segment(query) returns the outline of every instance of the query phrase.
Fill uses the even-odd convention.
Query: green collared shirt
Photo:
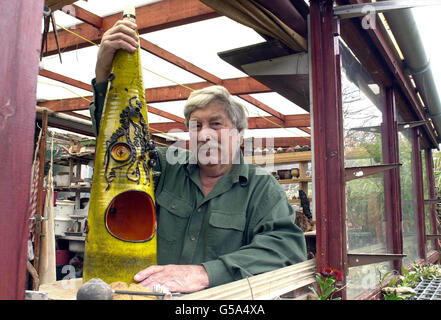
[[[304,234],[294,223],[295,215],[283,189],[273,177],[257,166],[245,163],[241,153],[239,163],[234,165],[230,172],[224,175],[206,197],[202,190],[198,165],[190,161],[191,154],[184,149],[158,147],[159,159],[157,170],[161,171],[160,179],[156,182],[155,192],[156,210],[158,222],[157,236],[158,252],[158,264],[202,264],[208,273],[211,287],[276,269],[306,260],[306,248]],[[95,102],[91,104],[90,109],[95,128],[98,126],[104,99],[100,100],[99,90],[105,90],[105,85],[98,86],[93,82],[95,93]]]

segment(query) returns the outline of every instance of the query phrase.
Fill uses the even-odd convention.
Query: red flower
[[[333,269],[329,267],[325,267],[321,272],[321,275],[326,278],[333,276],[336,280],[341,281],[343,277],[343,275],[341,271],[337,269]]]
[[[325,267],[324,269],[323,267],[322,273],[321,271],[322,276],[327,277],[331,276],[332,274],[333,269],[329,267]]]
[[[332,275],[336,280],[341,281],[343,277],[342,272],[337,269],[333,269],[331,273],[331,277]]]

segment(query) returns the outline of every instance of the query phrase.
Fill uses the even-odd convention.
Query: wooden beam
[[[317,268],[320,272],[325,266],[343,271],[342,284],[345,288],[348,268],[347,263],[346,215],[345,190],[344,159],[343,126],[341,82],[341,59],[338,49],[338,39],[339,21],[334,18],[332,0],[310,0],[310,14],[309,39],[311,58],[312,93],[314,104],[313,120],[314,126],[314,190],[316,221]],[[343,299],[346,299],[346,288],[336,293]]]
[[[148,105],[147,108],[148,112],[158,115],[163,117],[174,121],[181,124],[185,124],[185,122],[184,118],[182,118],[173,114],[167,112]]]
[[[66,6],[65,5],[62,9],[63,12],[74,17],[79,20],[92,26],[99,29],[102,28],[103,22],[103,18],[74,4]]]
[[[91,85],[71,78],[66,76],[64,76],[54,72],[47,70],[43,69],[39,71],[39,75],[57,81],[73,86],[74,86],[87,91],[93,92],[93,89]]]
[[[307,162],[311,161],[311,151],[302,151],[300,152],[296,152],[278,153],[274,154],[272,160],[274,164],[289,164],[295,162]],[[251,163],[264,164],[268,162],[268,155],[253,155],[255,156],[246,155],[244,159]],[[296,138],[292,138],[294,143]]]
[[[394,261],[400,259],[401,259],[407,256],[406,254],[382,254],[360,253],[356,254],[350,253],[348,253],[348,263],[349,267],[353,267],[365,265],[387,261]]]
[[[247,143],[252,143],[253,148],[256,147],[262,148],[269,147],[286,147],[284,148],[299,146],[311,146],[311,137],[276,137],[272,138],[247,138],[244,140],[253,139]],[[300,152],[294,152],[297,154]]]
[[[311,285],[316,282],[315,277],[316,268],[315,263],[315,259],[312,259],[279,269],[243,279],[183,296],[175,299],[182,300],[272,300],[276,299],[282,295],[295,290]]]
[[[151,32],[217,17],[220,15],[209,7],[197,0],[164,0],[159,2],[154,3],[143,6],[136,9],[138,29],[140,34]],[[103,32],[111,28],[117,20],[122,19],[122,12],[120,12],[103,18],[102,23],[102,31],[87,23],[83,23],[76,25],[74,31],[83,37],[97,44],[100,43]],[[59,42],[61,51],[65,52],[92,45],[84,40],[64,30],[60,30],[58,33]],[[53,33],[49,33],[48,38],[48,51],[47,55],[57,54],[57,48]]]
[[[251,96],[247,94],[242,94],[237,96],[241,97],[240,98],[252,104],[262,110],[268,113],[273,116],[277,117],[278,118],[283,122],[285,121],[285,116],[282,114],[276,111],[265,104],[256,99]]]
[[[280,128],[281,125],[284,128],[291,128],[300,126],[301,127],[310,126],[310,114],[302,114],[298,115],[285,115],[285,121],[283,122],[279,119],[273,116],[259,117],[248,117],[248,124],[249,128],[257,129],[274,128]]]
[[[149,88],[145,90],[147,103],[165,102],[170,101],[186,100],[192,91],[180,85],[173,85],[175,86],[170,86],[155,88]],[[271,92],[271,89],[263,85],[259,82],[249,77],[245,77],[241,78],[229,79],[223,80],[223,84],[233,95],[253,93]],[[67,99],[52,100],[40,103],[41,106],[56,111],[64,112],[65,111],[70,111],[87,110],[89,107],[89,103],[82,98],[71,98]],[[195,90],[203,88],[212,85],[208,82],[202,82],[198,83],[186,84],[184,85]],[[86,99],[93,100],[93,96],[87,96]]]
[[[227,79],[223,80],[222,85],[233,95],[256,93],[272,92],[272,90],[251,77],[243,77],[239,78]],[[174,86],[156,88],[151,88],[146,90],[146,99],[149,103],[160,102],[183,100],[187,99],[192,91],[182,86],[176,85]],[[202,89],[213,84],[206,82],[186,84],[184,85],[194,90]]]
[[[257,129],[280,128],[275,121],[281,121],[274,117],[249,117],[248,120],[248,129]],[[159,130],[166,133],[173,129],[178,129],[184,132],[188,131],[184,123],[170,122],[165,122],[161,123],[151,123],[150,126],[156,130]],[[309,115],[287,115],[285,124],[290,127],[305,126],[305,122],[309,124]]]
[[[298,129],[306,133],[311,134],[311,129],[310,129],[306,127],[299,127],[296,129]]]
[[[180,123],[185,123],[184,119],[180,117],[162,110],[156,108],[151,106],[147,106],[149,114],[150,113],[155,114],[174,121]],[[91,118],[88,116],[76,113],[72,111],[66,111],[62,113],[64,113],[81,119],[91,121]]]
[[[401,180],[399,166],[384,173],[384,194],[386,223],[387,253],[403,254],[403,242],[402,217]],[[399,163],[399,142],[398,138],[399,124],[397,121],[398,116],[395,101],[394,88],[384,88],[381,92],[383,104],[382,112],[383,114],[383,126],[382,149],[384,163]],[[398,259],[393,261],[393,269],[399,271],[402,269],[402,261]]]
[[[367,176],[373,175],[378,173],[383,172],[397,168],[402,165],[400,163],[396,163],[394,164],[384,164],[368,166],[353,167],[349,167],[345,168],[345,181],[349,181],[357,179],[364,178]]]
[[[34,146],[36,89],[41,41],[42,11],[44,2],[40,0],[16,0],[12,1],[0,1],[0,29],[1,35],[0,58],[0,139],[0,162],[2,166],[0,173],[0,201],[1,205],[0,228],[0,300],[21,300],[25,298],[25,290],[27,286],[26,265],[28,260],[27,256],[30,227],[29,213],[30,206],[29,199],[31,183],[31,174]]]
[[[308,137],[277,137],[272,140],[271,147],[275,148],[282,147],[289,147],[297,145],[306,145],[311,146],[311,139]],[[160,139],[159,141],[163,144],[170,145],[176,142],[178,142],[159,137],[154,135],[155,133],[157,134],[159,133],[152,130],[153,137]],[[274,162],[278,161],[282,161],[284,163],[288,163],[287,158],[281,158],[280,155],[290,154],[288,153],[283,153],[277,154],[276,152]],[[262,139],[262,147],[270,146],[266,144],[269,141],[265,138]],[[184,140],[186,149],[189,149],[189,140]],[[253,161],[253,157],[249,156],[245,156],[246,160]],[[305,152],[293,152],[296,154],[302,154]],[[263,163],[265,159],[259,163]],[[260,138],[254,138],[257,140]],[[291,163],[292,161],[288,162]]]
[[[64,6],[69,5],[77,1],[78,0],[45,0],[44,2],[46,6],[48,6],[52,11],[52,12],[60,9]]]
[[[76,113],[72,111],[68,111],[66,112],[62,112],[64,113],[81,119],[91,121],[91,118],[88,116],[82,114]]]

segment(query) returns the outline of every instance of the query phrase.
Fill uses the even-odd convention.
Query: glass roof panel
[[[47,77],[38,76],[37,83],[37,100],[53,100],[71,98],[77,98],[81,97],[89,101],[91,101],[84,97],[91,96],[90,92],[61,82],[46,78]]]
[[[145,39],[222,79],[248,76],[224,61],[218,57],[217,53],[265,41],[257,32],[226,17],[219,17],[177,27],[162,30],[142,35]],[[62,53],[63,64],[57,55],[43,58],[42,68],[88,84],[90,83],[94,75],[98,47],[92,46]],[[205,80],[141,49],[143,68],[144,84],[146,88],[153,88],[206,81]],[[43,77],[38,76],[37,99],[46,100],[91,96],[91,92]],[[148,4],[159,2],[154,0],[127,0],[123,3],[119,0],[90,0],[74,2],[76,5],[97,15],[103,17],[122,11],[125,5],[134,5],[138,7]],[[276,93],[251,94],[251,96],[277,111],[284,114],[298,114],[307,112]],[[247,137],[254,135],[261,137],[270,136],[284,137],[299,136],[309,136],[306,132],[292,128],[286,129],[258,129],[245,131]],[[183,118],[183,112],[185,100],[150,104],[152,106]],[[57,24],[75,30],[75,26],[82,22],[58,10],[55,15]],[[266,112],[238,97],[234,97],[248,110],[248,117],[269,116]],[[154,123],[172,121],[164,117],[149,113],[149,122]],[[188,139],[188,133],[175,133],[182,139]],[[88,109],[76,112],[90,117]]]
[[[142,37],[170,52],[182,58],[222,79],[230,78],[243,77],[248,75],[235,68],[218,57],[216,53],[264,41],[264,39],[253,30],[234,21],[226,17],[219,17],[177,27],[162,30],[142,35]]]
[[[95,69],[98,47],[94,46],[83,48],[76,50],[61,53],[62,63],[60,61],[58,54],[45,57],[40,65],[42,68],[68,77],[91,85],[91,81],[95,76]]]
[[[275,92],[270,92],[268,93],[251,94],[251,96],[263,103],[267,105],[271,108],[285,115],[301,114],[305,114],[309,113],[294,103]]]

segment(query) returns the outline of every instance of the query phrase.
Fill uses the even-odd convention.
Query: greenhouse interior
[[[441,48],[437,33],[441,1],[353,0],[18,0],[0,2],[0,26],[5,44],[0,49],[0,140],[1,152],[0,195],[3,208],[0,218],[0,300],[441,300],[440,232],[441,204]],[[208,157],[234,149],[241,162],[204,163],[200,152],[212,139]],[[228,149],[217,133],[228,129]]]

